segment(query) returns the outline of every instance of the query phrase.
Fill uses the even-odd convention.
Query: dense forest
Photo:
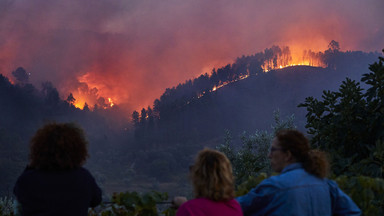
[[[305,51],[302,59],[310,62],[309,66],[291,66],[280,69],[280,65],[290,65],[292,58],[289,48],[274,46],[256,54],[237,58],[234,62],[193,79],[167,89],[158,99],[154,101],[154,105],[132,113],[131,122],[121,118],[121,112],[118,105],[104,110],[101,104],[92,110],[86,107],[82,110],[73,106],[73,102],[77,98],[61,96],[52,83],[46,82],[37,88],[28,82],[28,70],[19,67],[12,73],[18,82],[11,83],[7,77],[0,74],[0,171],[3,175],[0,179],[0,195],[10,194],[15,180],[28,162],[28,146],[29,140],[36,130],[46,122],[54,121],[63,122],[75,122],[85,129],[90,145],[90,158],[86,165],[96,177],[108,196],[114,191],[134,190],[138,191],[165,190],[171,193],[189,190],[187,175],[187,167],[191,163],[196,152],[204,146],[214,147],[224,143],[225,131],[231,131],[234,149],[240,148],[241,143],[250,138],[244,131],[252,134],[256,130],[272,130],[271,125],[274,120],[274,111],[279,110],[281,118],[295,114],[294,124],[303,131],[308,122],[306,109],[296,107],[306,101],[306,97],[321,98],[324,90],[336,91],[346,76],[353,80],[360,80],[361,75],[369,72],[368,66],[377,59],[380,53],[366,53],[358,51],[341,51],[337,42],[333,41],[325,52]]]
[[[167,88],[160,98],[155,100],[153,106],[132,112],[132,120],[135,128],[134,135],[136,144],[150,148],[163,147],[188,140],[194,143],[198,143],[220,137],[224,130],[228,129],[238,134],[245,130],[264,129],[271,123],[273,110],[280,110],[283,115],[295,114],[299,128],[304,128],[305,123],[304,110],[297,109],[297,105],[309,96],[319,97],[323,90],[335,90],[344,78],[359,79],[362,74],[368,71],[368,65],[376,59],[379,54],[354,51],[341,52],[337,42],[333,41],[329,44],[329,49],[324,52],[315,53],[309,50],[303,53],[303,62],[307,62],[310,66],[292,66],[279,69],[280,65],[289,65],[292,58],[289,47],[282,47],[274,46],[254,55],[237,58],[233,64],[229,64],[221,68],[213,69],[211,74],[204,74],[192,80],[188,80],[183,83],[171,88]],[[323,67],[314,67],[319,65]]]

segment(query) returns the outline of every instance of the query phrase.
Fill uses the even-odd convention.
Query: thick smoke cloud
[[[329,0],[317,1],[295,0],[290,1],[278,0],[245,0],[237,1],[221,0],[162,0],[113,0],[81,0],[52,1],[40,0],[0,0],[0,73],[12,78],[11,72],[21,66],[31,73],[30,81],[38,85],[43,81],[50,81],[57,86],[64,99],[71,92],[79,97],[82,91],[89,99],[91,105],[98,97],[111,98],[119,104],[123,104],[130,110],[148,106],[167,88],[211,70],[214,67],[219,67],[232,62],[237,56],[253,54],[273,45],[287,45],[296,50],[309,49],[316,51],[324,51],[331,40],[339,41],[342,50],[352,50],[375,51],[384,48],[384,36],[383,15],[384,0]]]

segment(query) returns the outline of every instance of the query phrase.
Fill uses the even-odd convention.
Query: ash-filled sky
[[[380,51],[384,46],[384,0],[378,0],[219,0],[54,0],[0,0],[0,72],[12,79],[11,72],[21,66],[31,73],[30,81],[38,87],[44,81],[51,81],[58,89],[64,100],[71,91],[78,101],[86,98],[89,104],[94,103],[97,97],[111,98],[114,102],[123,106],[130,112],[153,104],[154,99],[159,98],[166,88],[171,87],[204,73],[233,62],[237,57],[254,54],[274,45],[289,46],[294,52],[309,49],[316,51],[324,51],[331,40],[338,41],[342,50]]]

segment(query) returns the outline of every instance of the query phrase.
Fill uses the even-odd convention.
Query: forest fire
[[[71,104],[74,105],[76,108],[83,109],[86,103],[86,100],[82,98],[77,98],[79,99],[75,99],[77,100]]]
[[[265,60],[263,65],[261,66],[264,72],[268,72],[271,70],[277,69],[281,69],[292,66],[307,66],[322,67],[326,67],[326,65],[323,61],[321,57],[321,53],[304,50],[301,55],[295,53],[293,54],[292,55],[288,47],[285,47],[281,50],[274,50],[274,46],[270,49],[274,52],[271,53],[273,56],[266,60]],[[265,53],[268,54],[270,53]]]
[[[321,67],[325,68],[326,66],[321,57],[321,52],[315,52],[304,50],[302,55],[292,55],[291,51],[290,51],[289,47],[285,47],[281,50],[278,46],[274,46],[270,49],[266,49],[265,54],[267,58],[261,66],[263,72],[268,72],[272,70],[281,69],[288,67],[295,66],[308,66]],[[249,76],[249,72],[245,75],[241,75],[237,78],[231,81],[227,81],[220,84],[221,85],[214,86],[211,92],[217,91],[218,89],[223,87],[231,83],[248,78]]]
[[[281,69],[293,66],[303,66],[326,67],[326,65],[323,61],[323,52],[315,52],[306,50],[299,52],[290,51],[290,47],[286,46],[281,48],[278,46],[273,46],[266,49],[262,52],[255,55],[256,61],[260,62],[259,66],[253,66],[254,68],[247,66],[248,68],[230,79],[222,80],[208,90],[203,91],[198,93],[195,98],[199,99],[209,92],[214,92],[223,87],[229,84],[248,78],[257,67],[259,67],[261,72],[268,72],[272,70]],[[116,105],[116,101],[119,98],[114,96],[119,94],[121,89],[116,86],[108,85],[108,82],[113,82],[113,80],[108,81],[108,77],[103,77],[97,76],[97,73],[91,71],[82,75],[77,78],[80,84],[76,89],[72,90],[75,100],[72,104],[78,108],[83,109],[87,108],[92,110],[96,108],[108,109]],[[213,74],[206,76],[207,79],[212,78]],[[216,70],[225,70],[225,67]]]
[[[112,107],[115,105],[110,97],[109,99],[108,97],[109,106]]]
[[[69,96],[67,100],[69,102],[79,109],[85,109],[85,107],[92,110],[100,108],[105,109],[111,108],[111,107],[115,106],[116,102],[115,96],[114,98],[106,96],[108,90],[105,86],[97,82],[96,78],[92,78],[91,73],[87,73],[77,78],[80,84],[77,88],[71,90],[73,95]]]
[[[93,99],[87,99],[86,97],[82,97],[79,93],[77,96],[74,96],[75,99],[76,100],[70,103],[76,107],[76,108],[83,109],[87,106],[89,110],[90,109],[95,109],[95,106],[99,108],[106,109],[111,108],[116,105],[115,104],[114,102],[110,97],[106,102],[103,97],[99,97],[99,99],[95,102],[97,103],[92,104]]]
[[[249,74],[245,75],[242,75],[240,76],[236,79],[232,81],[225,82],[220,85],[213,87],[213,89],[211,91],[213,92],[220,88],[221,88],[231,83],[236,82],[240,80],[241,80],[245,79],[249,77]]]

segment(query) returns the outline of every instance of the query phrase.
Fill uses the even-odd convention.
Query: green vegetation
[[[360,83],[347,78],[341,85],[338,92],[324,91],[321,101],[312,97],[306,98],[305,102],[298,106],[307,108],[307,123],[308,133],[313,136],[311,140],[312,144],[328,152],[333,160],[332,167],[333,172],[337,175],[363,175],[384,178],[384,108],[384,58],[379,57],[379,61],[369,66],[371,72],[363,75],[361,81],[365,83],[367,87],[366,92],[360,87]]]
[[[0,216],[12,216],[16,215],[15,210],[15,203],[16,203],[14,199],[9,196],[5,196],[0,198]]]
[[[98,216],[96,215],[106,216],[156,216],[160,214],[156,205],[167,200],[169,194],[153,191],[148,193],[140,194],[136,192],[129,192],[114,194],[112,198],[112,202],[109,204],[104,204],[97,209],[93,209],[89,211],[89,216]],[[174,215],[175,211],[171,208],[167,208],[162,212],[165,216],[169,216]]]
[[[274,123],[272,126],[272,132],[265,131],[261,131],[257,130],[253,135],[248,135],[245,131],[240,137],[242,144],[240,148],[236,149],[232,144],[232,137],[231,133],[227,129],[224,141],[224,143],[218,146],[217,149],[227,155],[232,164],[233,168],[234,175],[236,180],[236,186],[247,180],[250,176],[254,176],[261,172],[270,172],[269,161],[267,157],[270,144],[274,136],[275,132],[284,128],[297,128],[294,124],[294,115],[290,116],[285,120],[280,120],[280,111],[274,111]]]
[[[338,184],[343,191],[349,195],[362,210],[364,215],[370,215],[374,216],[379,215],[384,215],[384,180],[381,178],[376,178],[365,176],[354,176],[350,177],[342,175],[334,179]]]

